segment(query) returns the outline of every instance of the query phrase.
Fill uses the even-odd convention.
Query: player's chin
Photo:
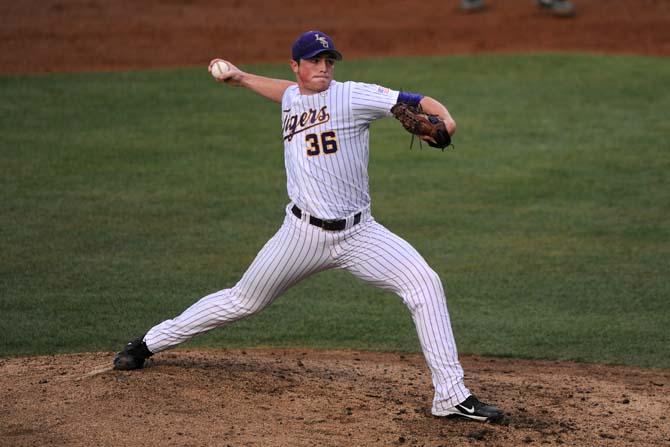
[[[320,91],[326,90],[330,85],[332,78],[326,77],[316,77],[311,80],[313,81],[312,82],[313,90]]]

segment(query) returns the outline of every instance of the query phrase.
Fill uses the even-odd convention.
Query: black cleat
[[[503,411],[494,406],[488,405],[479,401],[474,395],[470,395],[466,400],[455,406],[441,411],[437,411],[433,410],[432,413],[434,416],[445,417],[462,417],[482,422],[497,422],[501,420],[504,415]]]
[[[114,359],[114,369],[119,370],[134,370],[143,368],[146,359],[153,355],[148,348],[142,337],[130,341],[119,353],[117,353]]]

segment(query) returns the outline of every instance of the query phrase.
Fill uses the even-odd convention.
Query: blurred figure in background
[[[557,16],[566,17],[572,17],[575,13],[575,9],[573,4],[568,0],[535,0],[538,7],[542,10]],[[485,8],[486,4],[485,0],[460,0],[460,9],[467,12],[472,12],[482,10]]]

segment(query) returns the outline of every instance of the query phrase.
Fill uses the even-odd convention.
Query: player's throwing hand
[[[229,84],[238,86],[241,85],[241,81],[243,74],[243,72],[230,62],[219,58],[215,58],[209,63],[208,70],[209,72],[217,82],[224,82]]]

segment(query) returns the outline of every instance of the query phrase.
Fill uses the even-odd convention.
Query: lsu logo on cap
[[[325,48],[329,48],[329,44],[325,37],[318,35],[320,34],[315,34],[315,39]]]

